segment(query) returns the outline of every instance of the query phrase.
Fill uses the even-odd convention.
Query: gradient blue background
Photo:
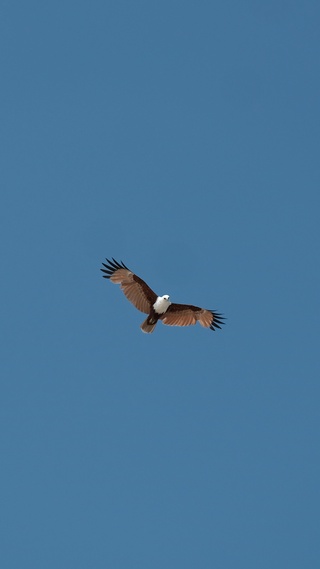
[[[203,569],[299,569],[320,566],[319,491],[320,466],[319,449],[319,222],[320,186],[319,145],[320,58],[319,1],[97,1],[13,2],[0,4],[1,83],[1,375],[0,564],[4,569],[72,568]],[[142,335],[139,328],[144,316],[130,305],[117,287],[101,278],[99,268],[106,255],[121,259],[160,294],[169,293],[175,302],[189,302],[222,311],[228,319],[223,331],[211,332],[197,326],[183,329],[158,326],[153,336]]]

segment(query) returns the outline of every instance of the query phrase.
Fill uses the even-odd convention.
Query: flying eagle
[[[106,259],[108,264],[102,263],[105,268],[99,269],[104,273],[103,277],[109,279],[116,284],[120,284],[120,287],[129,301],[139,310],[148,315],[146,319],[141,326],[141,330],[146,333],[152,333],[159,319],[165,324],[171,326],[187,326],[196,324],[198,322],[204,327],[213,330],[217,328],[221,329],[224,318],[217,312],[191,305],[171,303],[169,295],[157,296],[144,281],[125,266],[123,262],[119,263],[112,257],[112,261]]]

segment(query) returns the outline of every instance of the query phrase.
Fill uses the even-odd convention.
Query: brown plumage
[[[213,330],[217,328],[221,329],[224,318],[217,312],[191,305],[171,303],[167,294],[159,298],[145,282],[126,267],[123,262],[119,263],[112,258],[112,261],[106,259],[108,264],[102,263],[105,268],[100,270],[104,273],[103,277],[109,279],[116,284],[120,284],[120,287],[129,301],[139,310],[144,313],[148,314],[148,316],[141,326],[142,331],[148,333],[152,333],[159,318],[165,324],[171,326],[187,326],[196,324],[198,322],[204,327]]]

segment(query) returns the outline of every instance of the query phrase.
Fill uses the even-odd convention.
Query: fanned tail
[[[145,321],[141,324],[140,329],[141,327],[142,332],[147,333],[152,333],[154,330],[157,322],[155,322],[151,324],[148,322],[149,318],[149,316],[148,316]]]

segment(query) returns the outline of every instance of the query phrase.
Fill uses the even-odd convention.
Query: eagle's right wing
[[[196,306],[190,305],[172,303],[168,308],[166,312],[160,316],[160,318],[164,324],[171,326],[184,326],[195,325],[198,321],[203,327],[212,329],[221,328],[224,319],[222,315],[212,310],[204,309]]]
[[[112,257],[112,261],[106,259],[108,264],[102,263],[105,268],[100,270],[104,273],[103,278],[109,278],[114,284],[120,284],[120,287],[129,301],[139,310],[144,313],[149,314],[152,305],[156,302],[157,296],[147,284],[143,280],[128,269],[123,262],[119,263]]]

